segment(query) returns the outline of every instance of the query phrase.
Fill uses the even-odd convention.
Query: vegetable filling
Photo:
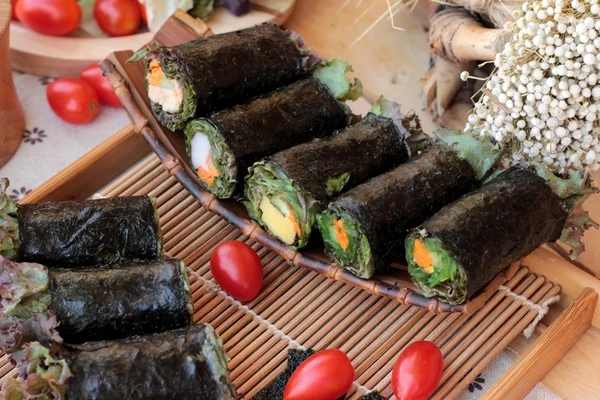
[[[218,197],[225,198],[231,197],[235,189],[237,182],[238,166],[232,152],[225,142],[224,138],[220,135],[217,128],[209,121],[205,119],[198,119],[189,123],[185,131],[187,152],[193,168],[197,173],[198,178],[203,182],[208,189]]]
[[[290,179],[285,173],[275,166],[260,161],[250,168],[250,173],[247,178],[245,195],[247,199],[244,203],[251,217],[257,221],[278,239],[294,248],[305,246],[317,216],[320,206],[316,199],[311,195],[296,182]]]
[[[180,111],[184,96],[182,88],[178,81],[174,79],[168,79],[157,60],[151,60],[147,77],[149,88],[148,96],[152,102],[160,105],[165,112],[172,113],[176,113]]]
[[[410,274],[416,284],[426,297],[437,297],[450,303],[455,304],[464,303],[467,299],[467,277],[464,268],[459,264],[445,247],[440,240],[433,237],[427,237],[425,232],[421,231],[411,234],[406,241],[406,257]]]
[[[360,223],[350,216],[345,210],[334,205],[329,207],[326,211],[317,216],[317,222],[325,243],[327,253],[333,258],[336,263],[362,278],[368,279],[375,273],[374,266],[371,256],[371,248],[366,235]]]

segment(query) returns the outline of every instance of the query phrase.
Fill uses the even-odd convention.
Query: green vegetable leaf
[[[353,71],[352,67],[347,63],[336,57],[335,59],[324,61],[318,66],[313,73],[313,76],[322,82],[326,86],[327,86],[336,99],[340,101],[353,100],[357,100],[362,94],[362,84],[360,80],[355,79],[353,84],[346,74]]]
[[[344,173],[337,177],[338,178],[333,178],[327,181],[325,189],[326,193],[329,197],[333,197],[341,192],[350,179],[351,173]]]
[[[493,143],[487,139],[481,140],[476,138],[470,134],[466,134],[460,131],[455,131],[444,129],[440,129],[434,133],[439,138],[442,143],[455,149],[461,157],[470,163],[474,170],[478,180],[484,179],[488,174],[494,170],[497,163],[502,155],[503,151],[499,145]]]
[[[189,12],[189,14],[195,17],[205,20],[214,10],[214,0],[195,0],[195,4],[193,8]]]
[[[35,342],[39,342],[46,347],[54,349],[61,345],[63,341],[57,330],[58,323],[55,315],[50,313],[36,313],[31,318],[24,320],[20,320],[13,324],[4,322],[5,326],[0,326],[0,347],[5,353],[12,354],[21,351],[26,343]]]
[[[12,318],[21,319],[28,319],[34,314],[40,312],[45,312],[50,305],[51,299],[48,292],[49,284],[47,269],[43,265],[32,263],[19,263],[13,262],[4,257],[0,256],[0,319],[4,322],[8,321]]]
[[[73,376],[65,359],[59,359],[52,355],[49,349],[36,342],[32,342],[25,345],[22,356],[15,360],[20,372],[20,377],[5,381],[2,387],[2,392],[7,400],[25,400],[29,399],[42,400],[64,400],[66,396],[68,380]]]
[[[402,113],[400,104],[396,102],[388,100],[382,95],[374,104],[369,112],[381,116],[391,119],[404,137],[411,151],[411,154],[415,155],[424,150],[432,139],[423,132],[419,118],[413,110],[409,110],[406,114]]]
[[[18,208],[6,192],[9,185],[8,179],[4,178],[0,178],[0,256],[15,258],[20,244],[19,241],[19,231],[17,215],[18,213]]]
[[[600,225],[590,217],[587,211],[584,210],[582,206],[585,201],[589,196],[589,194],[570,196],[565,202],[570,210],[569,215],[565,223],[561,236],[559,240],[563,243],[571,247],[570,257],[574,260],[583,252],[585,251],[585,246],[582,240],[583,235],[587,229],[592,227],[598,229]]]
[[[537,174],[545,180],[547,184],[562,200],[572,196],[595,192],[587,178],[582,175],[579,171],[575,171],[570,174],[569,178],[565,179],[557,176],[544,164],[537,162],[533,162],[529,163],[535,168]]]

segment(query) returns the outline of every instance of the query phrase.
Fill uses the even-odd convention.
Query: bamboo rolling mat
[[[414,340],[431,340],[440,347],[444,356],[444,372],[441,385],[432,399],[452,399],[459,395],[496,356],[538,316],[540,304],[561,292],[558,286],[522,268],[475,314],[432,314],[423,309],[401,305],[390,299],[374,296],[338,281],[330,280],[312,271],[291,267],[279,256],[246,237],[222,219],[204,210],[162,166],[156,156],[150,155],[102,191],[101,195],[106,197],[147,194],[157,198],[166,253],[171,257],[184,259],[189,270],[194,303],[194,321],[210,323],[220,336],[231,359],[229,366],[232,380],[239,393],[251,397],[285,368],[288,348],[339,348],[346,352],[356,370],[356,379],[347,399],[356,399],[370,390],[378,390],[385,398],[393,398],[390,379],[391,370],[401,350]],[[264,268],[264,287],[255,300],[242,304],[229,297],[217,287],[210,272],[209,259],[214,247],[224,240],[242,240],[252,246],[261,258]],[[0,382],[15,373],[5,356],[0,359]]]

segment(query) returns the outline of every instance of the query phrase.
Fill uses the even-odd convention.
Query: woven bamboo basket
[[[162,128],[151,112],[149,101],[147,97],[143,67],[138,63],[131,64],[126,62],[134,53],[130,51],[122,51],[110,54],[100,65],[128,113],[136,132],[141,134],[161,160],[165,169],[172,175],[207,209],[225,219],[253,239],[279,254],[290,264],[314,270],[329,278],[347,283],[362,289],[370,293],[394,299],[400,303],[425,308],[435,313],[454,312],[470,313],[482,307],[499,286],[512,277],[514,268],[500,274],[476,297],[463,305],[454,305],[427,298],[417,293],[405,267],[391,268],[391,271],[368,280],[356,277],[324,256],[323,249],[316,247],[301,251],[294,251],[268,234],[256,223],[249,219],[243,205],[233,201],[221,201],[205,189],[188,164],[182,135]],[[210,28],[200,21],[193,19],[184,13],[176,13],[157,34],[155,40],[167,46],[184,42],[213,34]]]

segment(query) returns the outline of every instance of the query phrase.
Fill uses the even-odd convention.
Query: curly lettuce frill
[[[361,82],[358,78],[353,81],[345,75],[354,69],[346,62],[338,58],[330,60],[325,60],[319,63],[313,73],[313,76],[324,84],[338,101],[342,102],[350,100],[357,100],[362,94],[363,87]]]
[[[32,263],[16,263],[0,255],[0,320],[4,324],[11,323],[30,318],[33,314],[46,311],[50,305],[51,297],[48,290],[49,286],[49,279],[47,270],[43,265]]]
[[[72,375],[66,361],[52,354],[48,348],[37,342],[33,342],[25,345],[22,355],[17,361],[20,374],[19,378],[12,378],[4,382],[2,386],[2,398],[6,400],[62,400],[66,399],[67,384]]]
[[[537,174],[545,180],[547,184],[551,187],[554,193],[562,199],[568,210],[569,214],[561,235],[559,241],[571,247],[570,256],[573,260],[586,250],[582,238],[586,230],[592,227],[598,229],[600,225],[590,217],[588,212],[583,209],[583,204],[591,194],[598,193],[598,189],[592,186],[591,177],[582,175],[579,171],[571,173],[568,178],[562,178],[555,175],[545,164],[535,162],[530,164],[535,168]]]
[[[0,256],[11,258],[16,258],[19,246],[19,231],[17,215],[18,211],[18,207],[12,200],[6,192],[9,185],[9,182],[7,178],[0,178]]]

